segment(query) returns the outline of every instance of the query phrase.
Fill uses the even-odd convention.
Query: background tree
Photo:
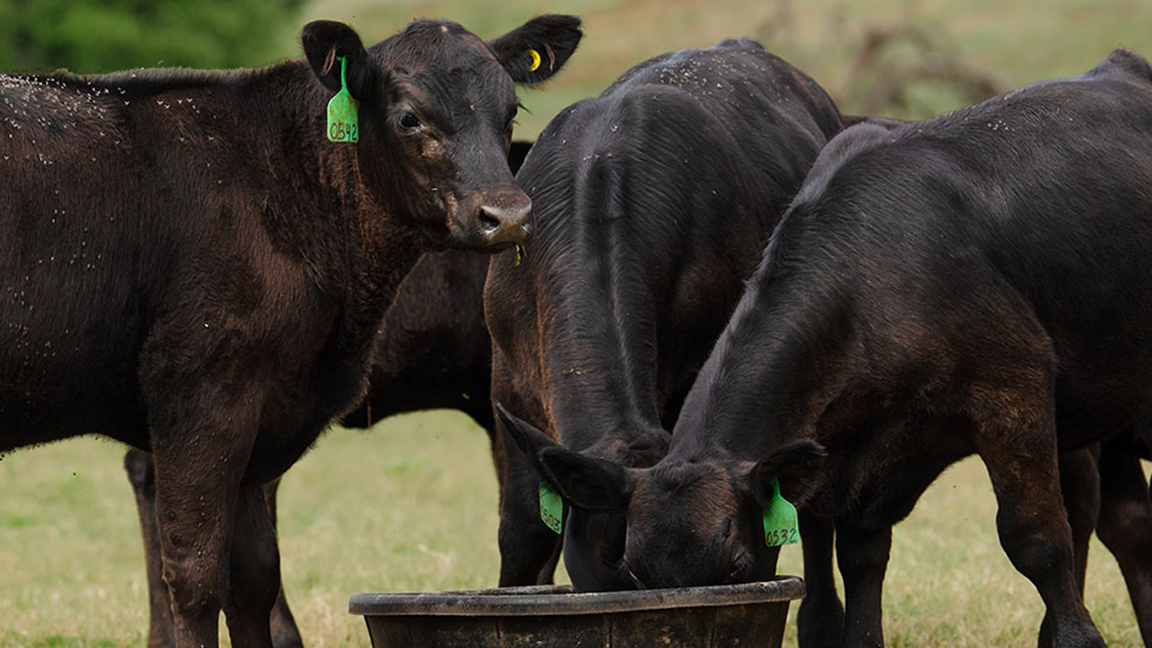
[[[101,72],[138,67],[171,66],[222,68],[256,65],[292,54],[291,30],[303,0],[68,0],[0,0],[0,70],[43,71],[64,68],[77,73]]]

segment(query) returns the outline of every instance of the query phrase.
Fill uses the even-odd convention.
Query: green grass
[[[392,418],[365,433],[334,429],[285,477],[280,498],[282,566],[286,591],[310,647],[367,645],[362,620],[345,612],[350,594],[365,591],[417,591],[494,586],[498,575],[496,488],[486,435],[462,414],[443,411]],[[146,640],[147,592],[132,494],[121,468],[122,447],[110,442],[86,438],[9,454],[0,464],[0,646],[82,647],[141,646]],[[983,465],[971,458],[952,468],[924,495],[911,517],[897,527],[884,598],[886,639],[891,646],[1033,646],[1043,609],[1032,585],[1012,568],[999,546],[994,527],[995,506]],[[1086,603],[1111,646],[1141,645],[1124,586],[1113,559],[1099,544],[1093,544]],[[802,574],[799,546],[783,550],[780,572]],[[795,645],[794,605],[785,643]]]
[[[584,17],[586,38],[566,69],[542,89],[521,92],[530,113],[521,117],[516,137],[532,138],[564,105],[599,92],[630,66],[661,52],[684,47],[707,47],[728,36],[754,36],[823,84],[846,112],[854,112],[873,78],[917,61],[916,49],[895,49],[880,71],[853,77],[848,72],[868,30],[912,24],[930,35],[935,46],[1008,88],[1087,70],[1119,43],[1152,56],[1152,4],[1142,0],[972,0],[962,3],[939,0],[611,0],[479,3],[468,0],[313,0],[298,21],[327,17],[352,22],[369,43],[391,35],[413,17],[452,17],[487,39],[497,36],[537,13],[576,12]],[[357,591],[406,591],[488,586],[497,579],[495,483],[485,435],[461,415],[441,412],[392,419],[368,434],[334,430],[284,478],[281,505],[281,542],[286,591],[310,646],[366,645],[362,621],[345,613],[348,596]],[[147,594],[132,495],[121,468],[122,448],[110,442],[82,439],[9,454],[0,463],[0,646],[139,646],[145,642]],[[971,459],[948,472],[923,498],[910,519],[897,528],[885,596],[885,630],[890,646],[1033,645],[1043,608],[1032,586],[1009,566],[994,532],[994,504],[983,468]],[[1087,605],[1111,645],[1141,645],[1125,590],[1112,558],[1096,543],[1088,579]],[[913,89],[908,103],[887,113],[921,118],[960,106],[963,99],[947,87],[926,83]],[[781,571],[800,574],[800,549],[785,549]],[[296,28],[284,34],[282,56],[299,56]],[[794,624],[789,625],[788,643],[795,643]]]
[[[392,418],[366,433],[334,429],[286,476],[281,487],[280,538],[285,589],[309,646],[365,645],[368,639],[361,620],[346,613],[348,595],[358,591],[404,591],[482,587],[494,584],[498,575],[496,484],[485,433],[461,413],[446,411]],[[91,437],[8,454],[0,465],[0,646],[96,646],[144,645],[147,626],[147,589],[133,497],[122,467],[123,447]]]

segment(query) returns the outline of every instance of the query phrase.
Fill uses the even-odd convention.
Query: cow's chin
[[[437,250],[450,249],[482,252],[495,251],[498,249],[490,247],[487,239],[481,231],[476,228],[461,227],[453,216],[448,216],[446,223],[443,214],[438,214],[439,219],[425,218],[417,219],[417,227],[419,232],[429,244],[431,248]]]
[[[526,230],[514,231],[500,231],[486,230],[476,217],[469,217],[462,222],[458,220],[451,220],[441,231],[445,233],[441,244],[454,249],[493,253],[509,249],[524,242],[526,235]]]
[[[480,252],[494,252],[509,248],[512,244],[505,244],[491,245],[483,234],[477,230],[450,229],[442,242],[449,248],[459,250],[466,250]]]

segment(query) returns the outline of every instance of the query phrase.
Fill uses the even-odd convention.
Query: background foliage
[[[80,73],[107,71],[137,67],[174,66],[219,68],[251,65],[271,59],[283,51],[284,28],[296,18],[304,0],[48,0],[1,0],[0,5],[0,70],[38,71],[64,68]]]

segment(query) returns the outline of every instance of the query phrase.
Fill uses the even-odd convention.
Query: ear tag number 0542
[[[795,507],[781,496],[778,479],[773,481],[773,496],[768,506],[763,513],[763,523],[766,545],[771,546],[780,546],[798,542],[798,535],[797,512]]]
[[[346,80],[346,57],[338,57],[341,65],[341,89],[329,102],[327,106],[327,138],[333,142],[349,142],[354,143],[358,141],[358,113],[355,99],[348,92]]]
[[[540,515],[543,522],[552,530],[559,535],[562,529],[563,511],[563,501],[559,494],[547,483],[541,482],[539,485],[539,501]]]

